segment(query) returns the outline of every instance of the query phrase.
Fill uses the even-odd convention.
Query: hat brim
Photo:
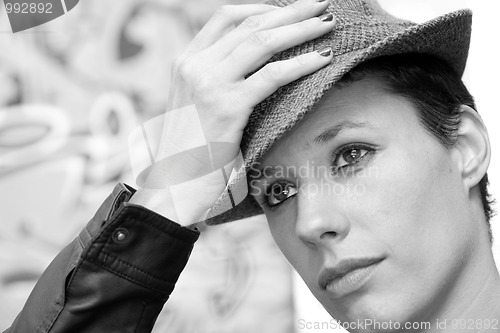
[[[429,54],[445,60],[456,72],[461,77],[465,69],[470,43],[472,16],[471,10],[460,10],[439,17],[424,23],[410,26],[394,34],[388,36],[364,48],[341,54],[335,56],[330,64],[315,72],[288,85],[286,99],[292,114],[285,122],[271,122],[263,120],[253,129],[254,137],[250,139],[246,147],[241,147],[244,151],[245,167],[241,169],[228,186],[231,191],[237,182],[246,181],[246,173],[284,133],[290,130],[306,113],[310,111],[326,92],[349,71],[366,60],[381,56],[411,53]],[[226,191],[215,203],[205,223],[209,225],[214,225],[242,219],[264,213],[260,207],[250,195],[230,210],[222,211],[222,202],[228,202],[228,195]],[[266,131],[277,134],[272,137],[266,136]],[[304,87],[307,87],[307,98],[304,98]]]

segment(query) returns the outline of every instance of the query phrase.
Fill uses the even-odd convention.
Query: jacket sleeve
[[[94,217],[81,232],[77,238],[59,253],[40,278],[23,309],[7,332],[11,333],[44,332],[56,333],[63,332],[107,332],[150,332],[160,311],[170,295],[179,276],[187,262],[195,241],[198,239],[199,233],[181,226],[147,209],[126,203],[134,191],[120,183],[99,209]]]

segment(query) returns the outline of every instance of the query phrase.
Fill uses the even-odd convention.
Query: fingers
[[[219,8],[205,25],[195,37],[188,47],[187,51],[190,53],[194,53],[203,50],[212,45],[229,31],[234,29],[238,25],[245,19],[250,16],[261,15],[280,8],[279,7],[263,4],[249,4],[245,5],[226,5]]]
[[[227,34],[219,40],[208,49],[212,57],[224,58],[240,44],[257,32],[271,29],[296,23],[313,17],[318,16],[324,12],[328,6],[329,1],[307,0],[300,0],[290,5],[259,15],[248,16],[238,27]]]
[[[331,48],[327,48],[298,56],[292,59],[274,62],[268,64],[245,80],[241,87],[241,91],[242,99],[247,103],[253,107],[272,94],[280,87],[292,82],[325,66],[332,60],[333,54]]]
[[[319,17],[316,17],[297,23],[255,33],[248,39],[237,47],[222,63],[222,67],[226,75],[231,79],[240,79],[261,66],[274,55],[274,54],[318,37],[332,30],[336,24],[332,14],[325,14]]]

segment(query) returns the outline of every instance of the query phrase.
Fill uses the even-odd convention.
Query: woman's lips
[[[334,268],[326,268],[321,271],[318,279],[318,283],[321,288],[326,290],[329,294],[335,298],[339,298],[357,290],[361,287],[369,276],[371,272],[375,269],[377,264],[381,262],[384,258],[361,258],[357,259],[349,259],[340,261]]]

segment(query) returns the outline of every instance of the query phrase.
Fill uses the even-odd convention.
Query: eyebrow
[[[346,129],[354,128],[369,127],[369,123],[365,122],[359,122],[348,120],[346,120],[325,129],[323,132],[313,139],[313,142],[319,145],[323,144],[332,140],[341,132]]]

